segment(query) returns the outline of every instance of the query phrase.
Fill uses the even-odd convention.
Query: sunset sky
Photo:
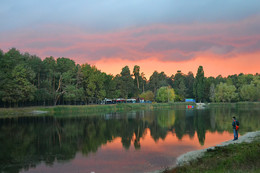
[[[180,70],[186,74],[191,70],[195,75],[199,65],[203,65],[206,76],[216,76],[220,74],[224,76],[242,73],[260,73],[260,0],[199,0],[193,1],[181,0],[77,0],[73,1],[51,0],[1,0],[0,7],[0,48],[5,52],[14,47],[23,52],[35,54],[43,59],[48,56],[72,58],[78,64],[88,63],[107,73],[116,74],[120,73],[122,68],[127,64],[132,69],[134,65],[139,65],[148,79],[154,70],[163,71],[169,76]]]

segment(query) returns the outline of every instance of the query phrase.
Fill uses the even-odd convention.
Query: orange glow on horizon
[[[112,59],[105,59],[94,62],[92,64],[102,71],[108,74],[112,74],[114,75],[119,74],[124,66],[129,66],[131,72],[132,72],[134,65],[140,65],[141,71],[145,73],[145,77],[149,80],[149,78],[154,71],[162,72],[161,71],[165,72],[169,76],[173,75],[178,71],[176,70],[181,70],[183,74],[188,74],[189,71],[193,72],[194,76],[196,75],[198,67],[201,65],[203,66],[205,75],[207,77],[211,76],[216,77],[219,75],[225,77],[229,75],[244,73],[245,74],[251,74],[260,73],[260,67],[259,69],[260,61],[260,54],[249,54],[247,55],[239,55],[233,58],[222,58],[214,57],[209,59],[207,56],[201,56],[197,58],[187,61],[176,62],[168,61],[160,61],[154,58],[143,60],[135,61],[123,60],[118,58]]]

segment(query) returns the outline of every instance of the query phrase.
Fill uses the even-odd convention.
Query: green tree
[[[133,70],[134,78],[135,76],[134,82],[135,82],[138,89],[139,91],[139,84],[140,86],[139,82],[140,78],[139,80],[140,76],[140,66],[135,65]]]
[[[254,76],[253,75],[253,79],[250,84],[245,84],[241,86],[239,90],[239,94],[242,100],[245,101],[256,101],[260,100],[260,76],[256,76],[258,75]]]
[[[131,76],[130,71],[128,66],[125,66],[122,70],[120,74],[121,75],[120,78],[120,93],[123,98],[126,98],[133,97],[134,93],[133,95],[133,89],[134,85],[133,78]]]
[[[33,99],[33,95],[35,91],[35,88],[32,83],[34,77],[34,73],[31,69],[26,62],[28,61],[28,56],[20,53],[18,49],[13,48],[3,55],[2,51],[1,54],[1,60],[0,58],[1,63],[0,68],[1,66],[1,74],[0,72],[1,78],[0,87],[1,91],[0,94],[3,102],[9,103],[9,106],[11,106],[11,103],[15,103],[17,107],[18,103],[19,102],[23,103],[26,101],[30,101]]]
[[[107,75],[106,73],[105,78],[105,79],[104,83],[106,95],[105,97],[108,98],[116,98],[120,97],[120,93],[119,95],[120,91],[117,88],[117,78],[113,77],[113,75]]]
[[[183,101],[186,97],[187,94],[186,93],[187,89],[185,85],[184,80],[181,80],[178,87],[178,95],[181,101]]]
[[[3,71],[5,63],[4,65],[4,54],[2,50],[0,48],[0,101],[1,103],[4,92],[3,88],[5,77],[4,71]]]
[[[43,60],[43,65],[46,70],[44,74],[45,76],[44,82],[44,87],[45,87],[47,91],[49,96],[52,96],[49,98],[44,98],[44,100],[47,99],[47,100],[52,102],[52,105],[55,105],[56,103],[56,89],[57,85],[56,84],[58,79],[56,78],[60,77],[57,73],[57,65],[55,60],[54,57],[48,57]]]
[[[194,80],[194,76],[192,72],[189,72],[187,76],[186,77],[185,81],[187,89],[187,92],[186,93],[188,98],[193,98],[194,97],[193,94],[193,88]]]
[[[75,105],[76,101],[83,101],[84,99],[84,93],[83,86],[82,86],[79,84],[77,79],[78,69],[79,68],[75,67],[74,68],[62,74],[63,76],[62,88],[64,92],[64,100],[71,104],[71,100]]]
[[[248,75],[242,74],[241,73],[238,77],[238,85],[237,83],[238,88],[242,87],[244,85],[248,84],[248,86],[251,82],[252,81],[253,81],[254,76],[251,74],[246,74]]]
[[[169,87],[161,87],[157,92],[156,97],[156,101],[161,102],[165,102],[174,101],[175,97],[175,94],[174,89],[173,89]]]
[[[145,91],[147,92],[144,92],[138,96],[140,97],[138,98],[142,98],[147,101],[154,101],[154,97],[155,97],[152,91]]]
[[[28,67],[27,67],[23,64],[19,64],[13,69],[12,74],[13,81],[11,86],[10,91],[6,96],[5,94],[4,100],[8,102],[12,102],[16,104],[17,106],[18,102],[32,101],[34,98],[34,93],[36,89],[36,88],[31,82],[33,79],[35,75],[35,73]]]
[[[153,71],[155,72],[150,76],[149,83],[149,87],[148,87],[152,92],[153,90],[154,94],[156,93],[157,89],[158,89],[163,86],[168,86],[168,79],[164,72],[158,73],[157,71]]]
[[[223,79],[222,75],[218,75],[215,80],[215,85],[217,85],[221,83],[221,82],[224,83],[226,82],[224,78]]]
[[[215,88],[216,84],[215,86],[216,80],[214,77],[207,77],[209,78],[205,78],[205,94],[204,96],[206,101],[210,101],[208,102],[213,101],[209,98],[214,95],[212,95],[213,93],[211,92],[212,86],[213,83],[214,85],[214,90]]]
[[[216,96],[216,101],[219,102],[227,102],[236,101],[238,97],[238,94],[236,92],[236,87],[233,85],[229,85],[225,83],[222,83],[221,81],[221,83],[217,85],[216,89],[215,98]]]
[[[154,93],[154,95],[159,87],[159,75],[157,71],[154,71],[152,75],[150,76],[149,83],[149,87]]]
[[[40,88],[41,76],[41,74],[43,70],[43,64],[41,59],[35,55],[33,55],[33,56],[28,53],[26,53],[22,56],[24,56],[26,60],[25,62],[26,66],[27,64],[35,74],[35,78],[33,79],[33,83],[37,88],[38,89]]]
[[[256,88],[253,83],[248,85],[247,84],[242,86],[240,89],[240,93],[239,91],[240,96],[243,101],[254,101],[256,100],[257,92]]]
[[[103,100],[105,97],[106,93],[104,87],[105,76],[104,73],[103,73],[94,66],[90,66],[89,64],[84,64],[83,66],[82,64],[83,80],[84,84],[83,86],[85,93],[86,98],[85,98],[88,103],[98,103],[98,101]]]
[[[239,88],[238,79],[238,75],[236,74],[232,75],[230,75],[226,78],[229,79],[230,79],[231,81],[230,80],[229,83],[232,84],[236,87],[237,88]],[[230,82],[233,81],[232,82],[232,83]]]
[[[215,102],[215,85],[216,84],[212,83],[211,82],[210,90],[209,94],[210,92],[209,97],[209,98],[211,102]]]
[[[176,96],[177,94],[180,101],[181,101],[186,97],[186,93],[187,89],[185,85],[185,76],[182,72],[181,74],[181,71],[177,71],[177,72],[173,78],[173,84],[172,86],[175,91],[176,91]]]
[[[145,88],[147,83],[147,80],[144,73],[142,71],[141,76],[141,80],[140,84],[142,87],[142,92],[145,92]]]
[[[193,87],[193,93],[196,99],[196,100],[200,102],[204,100],[204,95],[205,89],[204,91],[205,87],[205,82],[204,71],[202,66],[199,66],[196,76]]]
[[[257,73],[254,77],[253,81],[251,83],[252,85],[253,83],[256,88],[256,100],[259,101],[260,101],[260,75],[257,75]]]

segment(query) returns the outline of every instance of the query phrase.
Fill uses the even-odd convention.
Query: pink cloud
[[[24,52],[26,51],[44,58],[48,56],[63,57],[68,57],[73,59],[78,63],[95,63],[109,59],[113,60],[118,59],[125,60],[131,62],[154,59],[164,62],[192,62],[201,57],[207,57],[209,61],[213,58],[223,60],[244,56],[245,58],[249,54],[258,54],[260,51],[260,37],[259,30],[260,16],[251,16],[251,17],[240,21],[229,23],[199,23],[176,25],[154,25],[136,28],[130,28],[120,31],[91,34],[87,33],[81,28],[73,26],[57,26],[53,25],[43,26],[32,29],[24,29],[14,33],[10,32],[4,35],[0,35],[0,47],[5,51],[12,47],[15,47]]]

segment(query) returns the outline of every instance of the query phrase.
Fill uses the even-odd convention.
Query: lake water
[[[30,172],[42,173],[46,172],[57,173],[89,173],[122,172],[126,173],[139,172],[150,172],[167,168],[175,165],[177,157],[189,151],[201,149],[221,143],[221,142],[233,139],[232,128],[232,117],[236,116],[240,122],[240,134],[252,131],[260,130],[260,109],[242,109],[214,108],[201,110],[187,109],[145,111],[136,111],[111,113],[87,116],[83,114],[72,114],[51,116],[4,118],[0,119],[0,172]]]

